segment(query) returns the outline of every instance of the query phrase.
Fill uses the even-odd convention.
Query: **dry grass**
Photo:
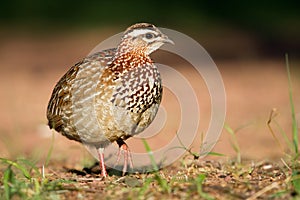
[[[34,173],[34,170],[29,170],[30,174],[30,178],[25,178],[23,171],[13,169],[15,176],[17,180],[10,179],[10,188],[15,188],[19,187],[20,191],[11,190],[9,198],[38,199],[144,199],[199,199],[200,197],[204,199],[255,199],[259,198],[264,199],[270,198],[275,199],[286,199],[291,198],[296,195],[291,183],[292,172],[290,168],[284,165],[266,161],[257,163],[251,162],[243,162],[240,164],[228,161],[224,162],[193,160],[191,155],[186,157],[170,166],[156,172],[144,174],[135,173],[124,176],[119,176],[117,172],[113,170],[109,170],[110,176],[104,179],[99,176],[99,171],[98,166],[91,168],[86,168],[82,170],[78,170],[48,166],[45,170],[44,178],[41,174]],[[5,198],[5,192],[2,179],[0,193],[1,199]]]

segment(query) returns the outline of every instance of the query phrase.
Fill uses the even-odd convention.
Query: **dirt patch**
[[[202,161],[196,160],[187,157],[179,162],[178,162],[159,171],[145,174],[135,173],[124,176],[120,176],[120,172],[116,171],[112,169],[108,169],[109,177],[105,178],[99,176],[100,171],[98,167],[86,168],[79,170],[64,168],[59,168],[50,166],[46,168],[44,182],[39,198],[52,199],[135,199],[185,199],[189,198],[196,199],[202,198],[207,199],[289,199],[296,195],[290,183],[291,173],[287,167],[282,165],[270,162],[260,162],[256,163],[252,162],[240,164],[232,162]],[[34,197],[30,192],[35,187],[31,186],[27,188],[28,196]]]

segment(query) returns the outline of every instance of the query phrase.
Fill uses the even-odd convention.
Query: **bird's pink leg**
[[[123,171],[122,169],[123,175],[122,173],[123,177],[127,171],[128,162],[129,160],[129,164],[132,169],[133,169],[133,164],[130,150],[127,144],[123,141],[117,141],[119,145],[119,152],[118,150],[116,165],[117,165],[120,159],[120,155],[122,150],[124,154],[124,160]]]
[[[104,177],[107,177],[107,173],[104,160],[104,148],[101,148],[97,149],[97,150],[99,158],[99,163],[101,171],[101,175]]]
[[[127,171],[127,168],[128,162],[129,160],[129,164],[132,169],[133,169],[133,164],[130,150],[127,144],[125,143],[119,148],[122,149],[124,152],[124,160],[123,173],[123,177]]]

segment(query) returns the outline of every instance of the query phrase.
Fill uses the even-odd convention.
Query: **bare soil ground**
[[[280,115],[276,118],[280,125],[287,133],[291,133],[291,121],[288,94],[288,84],[284,61],[283,57],[276,60],[270,59],[215,61],[222,75],[227,95],[227,112],[226,123],[234,129],[242,128],[236,134],[242,157],[245,163],[241,164],[232,163],[236,154],[231,145],[230,135],[224,130],[213,151],[227,155],[226,157],[214,156],[209,156],[200,161],[194,160],[189,156],[180,160],[158,173],[167,180],[171,189],[163,189],[153,174],[133,174],[123,177],[114,175],[104,180],[95,173],[86,173],[83,168],[92,164],[94,160],[82,146],[55,133],[54,149],[51,156],[51,161],[46,171],[50,180],[63,179],[74,181],[64,184],[58,196],[65,200],[71,197],[75,199],[130,198],[137,196],[143,199],[153,199],[160,198],[167,199],[198,198],[203,192],[198,190],[200,186],[187,180],[195,179],[202,173],[206,175],[202,191],[218,199],[243,199],[251,197],[270,198],[277,192],[284,190],[288,187],[286,183],[290,172],[280,160],[284,156],[285,145],[279,146],[270,133],[266,124],[271,110],[276,107]],[[2,33],[0,51],[0,146],[0,157],[14,159],[20,156],[36,159],[38,167],[44,163],[51,144],[51,133],[45,125],[47,123],[45,115],[47,103],[56,82],[65,73],[67,69],[89,53],[100,41],[111,35],[108,31],[99,36],[97,30],[75,34],[59,34],[40,36]],[[197,93],[201,115],[201,121],[197,136],[192,146],[192,151],[199,151],[201,133],[207,130],[210,118],[210,101],[205,85],[201,77],[194,77],[193,72],[181,66],[180,70],[187,75]],[[168,112],[174,110],[174,117],[168,120],[167,126],[164,131],[170,133],[176,133],[179,121],[178,102],[172,100],[171,93],[166,92],[162,103]],[[300,118],[300,78],[297,63],[292,61],[292,78],[297,117]],[[127,140],[134,151],[143,151],[144,145]],[[149,145],[155,149],[162,145],[159,140],[150,140]],[[283,199],[294,195],[290,193],[283,196],[275,196]],[[146,180],[153,180],[153,183],[145,183]],[[283,141],[282,136],[278,135],[279,140]],[[139,189],[147,187],[143,191]]]
[[[283,199],[292,198],[296,193],[286,191],[288,190],[292,191],[287,182],[289,174],[282,166],[269,162],[249,163],[241,165],[234,163],[222,163],[215,161],[202,161],[186,158],[179,163],[178,162],[161,170],[157,173],[152,173],[142,174],[138,173],[121,176],[113,171],[109,171],[110,177],[103,179],[99,174],[99,168],[91,171],[85,169],[80,171],[72,169],[52,169],[48,176],[50,181],[53,181],[61,179],[70,181],[62,184],[61,188],[56,188],[56,191],[48,192],[54,194],[60,193],[60,198],[65,199],[70,199],[82,197],[86,199],[186,199],[190,198],[195,199],[203,198],[204,199],[265,199],[269,198],[274,199]],[[205,175],[205,180],[200,183],[198,179],[200,174]],[[163,186],[161,179],[167,182],[167,187]]]

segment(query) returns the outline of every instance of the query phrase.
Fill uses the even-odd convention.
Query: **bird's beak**
[[[175,45],[175,43],[165,35],[164,35],[162,39],[162,42],[167,43],[171,43],[169,44]]]

